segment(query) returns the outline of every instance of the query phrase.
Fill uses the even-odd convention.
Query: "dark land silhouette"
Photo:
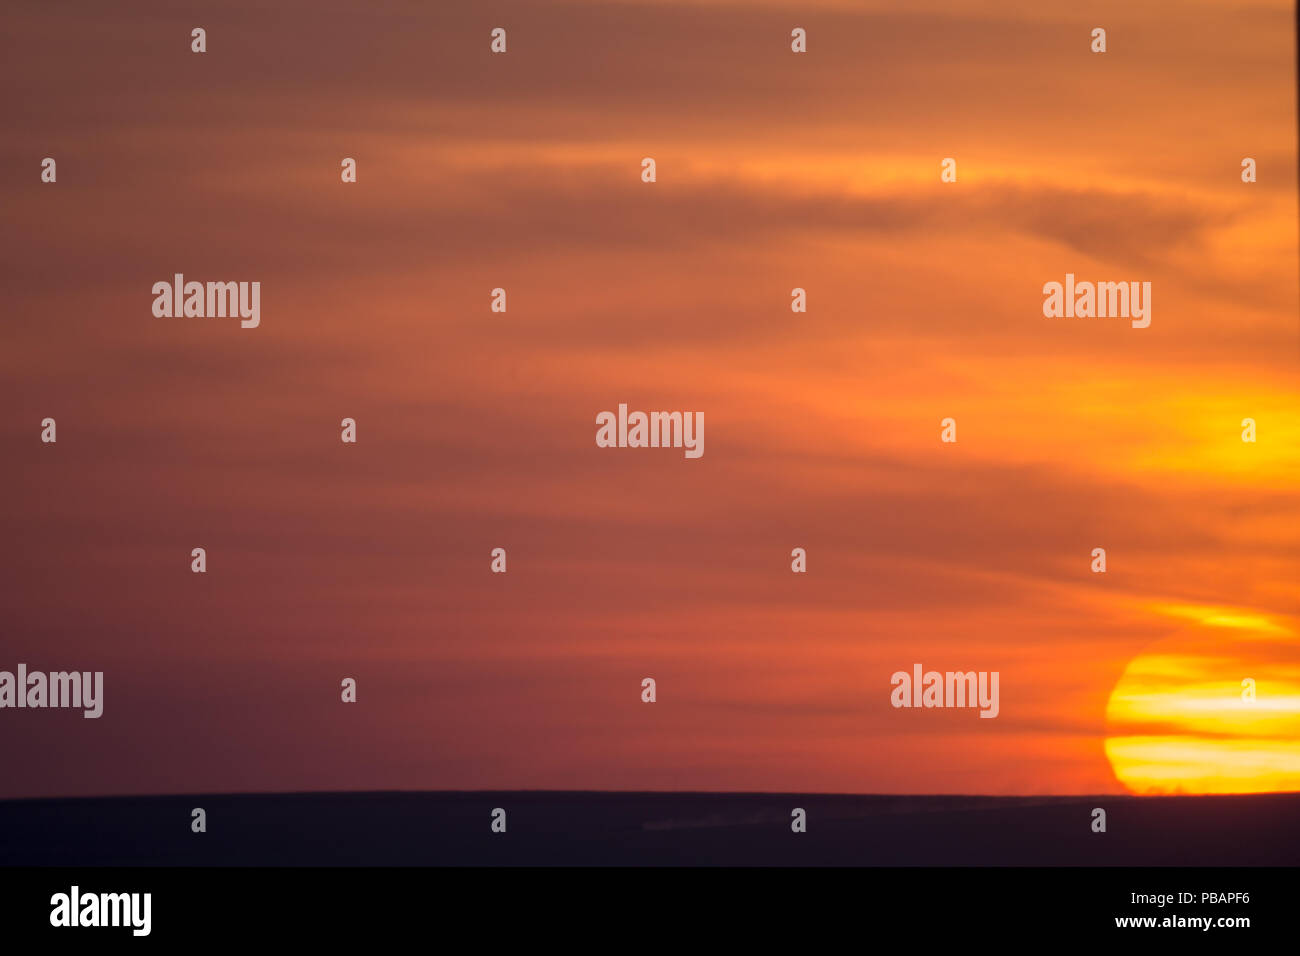
[[[493,791],[489,792],[371,792],[120,797],[0,801],[0,863],[11,866],[622,866],[627,865],[842,866],[1292,866],[1300,864],[1300,794],[1151,797],[997,797],[724,793]],[[807,833],[791,832],[791,810],[807,810]],[[1107,832],[1093,833],[1091,821],[1095,806],[1107,811]],[[191,832],[191,810],[206,810],[207,833]],[[492,810],[506,810],[506,833],[491,832]]]

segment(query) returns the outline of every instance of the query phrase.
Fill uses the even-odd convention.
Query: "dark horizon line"
[[[530,789],[480,789],[285,790],[215,791],[193,791],[158,793],[128,793],[85,795],[52,795],[17,797],[0,797],[0,805],[31,802],[200,798],[251,797],[354,796],[406,795],[457,796],[484,794],[602,796],[789,797],[900,799],[1019,800],[1059,801],[1091,799],[1103,800],[1126,799],[1141,800],[1284,796],[1300,796],[1300,791],[1270,791],[1231,793],[1164,793],[1142,794],[1132,793],[1024,794],[940,793],[875,793],[840,791],[720,790],[572,789],[534,788]]]

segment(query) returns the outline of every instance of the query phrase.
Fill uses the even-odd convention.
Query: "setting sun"
[[[1196,609],[1173,609],[1171,615],[1200,619],[1201,627],[1160,641],[1130,662],[1115,687],[1108,702],[1106,752],[1118,780],[1135,793],[1244,793],[1300,790],[1300,655],[1292,634],[1280,625],[1248,615],[1207,608],[1202,615],[1189,612]]]

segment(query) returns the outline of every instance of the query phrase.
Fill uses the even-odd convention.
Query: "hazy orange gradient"
[[[7,10],[2,172],[6,308],[0,352],[0,666],[105,671],[105,717],[25,710],[0,712],[1,796],[306,789],[583,788],[1017,794],[1296,788],[1296,634],[1300,624],[1300,354],[1294,41],[1290,3],[812,3],[251,3],[43,4],[27,0]],[[595,448],[595,415],[621,403],[705,412],[705,456]],[[152,317],[150,285],[178,272],[199,280],[261,280],[262,325]],[[890,674],[912,667],[1001,672],[1001,715],[890,708]],[[1064,276],[1153,282],[1153,322],[1043,318],[1041,286]],[[1258,681],[1255,709],[1238,707],[1242,677]],[[488,52],[492,27],[509,29],[509,54]],[[508,549],[508,574],[488,573],[491,548]],[[58,158],[58,184],[38,182],[42,157]],[[809,53],[789,53],[791,27],[808,30]],[[207,548],[208,574],[190,574],[190,549]],[[193,26],[208,29],[208,54],[189,53]],[[1090,53],[1089,31],[1106,27],[1110,52]],[[338,702],[342,677],[358,680],[358,703]],[[38,441],[43,417],[58,419],[57,445]],[[340,184],[341,158],[357,158],[358,183]],[[807,548],[808,574],[790,573],[791,548]],[[357,419],[358,444],[338,441],[342,417]],[[939,443],[942,418],[958,420],[958,444]],[[640,703],[642,677],[657,678],[658,703]],[[1107,548],[1108,573],[1089,572],[1092,548]],[[488,311],[493,288],[508,289],[509,312]],[[658,183],[640,182],[642,157],[657,159]],[[958,182],[939,182],[942,158],[958,160]],[[808,290],[808,313],[789,311],[794,286]],[[1258,183],[1239,181],[1245,156],[1258,161]],[[1239,440],[1245,417],[1258,422],[1257,443]],[[1211,655],[1198,628],[1226,643]]]

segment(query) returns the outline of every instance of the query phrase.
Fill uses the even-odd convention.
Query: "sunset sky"
[[[312,789],[645,789],[1032,794],[1300,788],[1300,298],[1294,8],[1290,2],[994,3],[488,2],[132,3],[130,18],[103,4],[21,1],[4,18],[2,175],[6,306],[0,352],[0,669],[103,670],[105,712],[0,711],[0,797]],[[1001,672],[1001,714],[891,708],[889,675],[919,662],[929,669]],[[618,408],[703,411],[705,454],[595,447],[595,415]],[[178,272],[198,281],[261,281],[261,323],[153,316],[151,285]],[[1152,282],[1152,320],[1044,318],[1042,286],[1069,273],[1083,280]],[[1239,710],[1242,678],[1257,681],[1255,711]],[[489,573],[492,548],[508,549],[508,574]],[[207,548],[208,573],[190,573],[191,548]],[[341,678],[358,680],[357,704],[340,703]],[[340,183],[341,158],[357,158],[358,182]],[[808,573],[790,573],[793,547],[808,549]],[[508,53],[488,51],[495,26],[508,29]],[[793,27],[808,30],[808,53],[790,53]],[[808,313],[791,313],[791,288],[807,289]],[[192,27],[207,29],[207,53],[190,53]],[[957,159],[958,182],[940,183],[942,158]],[[358,443],[339,441],[342,418],[357,420]],[[488,311],[494,287],[507,289],[508,312]],[[1258,161],[1258,183],[1241,182],[1242,157]],[[957,420],[957,444],[939,442],[943,418]],[[44,417],[57,419],[57,444],[39,441]],[[1095,26],[1109,35],[1104,56],[1088,49]],[[1107,549],[1107,573],[1089,571],[1094,547]],[[57,183],[39,181],[45,156],[57,159]],[[656,704],[639,700],[645,676],[658,681]],[[657,160],[657,183],[640,181],[645,156]]]

